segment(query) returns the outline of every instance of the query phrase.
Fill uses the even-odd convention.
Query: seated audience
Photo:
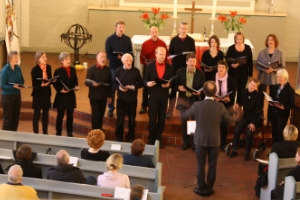
[[[57,165],[49,169],[48,173],[47,178],[48,179],[60,181],[69,182],[86,184],[95,185],[96,181],[94,177],[88,177],[88,179],[85,178],[83,174],[80,170],[79,168],[75,167],[71,164],[69,164],[69,154],[63,149],[59,151],[56,153]]]
[[[132,187],[131,185],[130,199],[128,200],[141,200],[143,196],[144,191],[144,187],[141,185],[133,185]]]
[[[155,168],[155,167],[151,158],[151,157],[143,155],[143,152],[145,148],[145,144],[143,140],[139,139],[138,139],[134,141],[133,142],[131,148],[131,154],[123,155],[123,160],[124,158],[123,164],[128,165],[138,166],[143,167]]]
[[[114,153],[107,159],[106,163],[108,171],[109,172],[104,172],[103,174],[98,176],[97,183],[98,186],[103,187],[115,188],[116,187],[126,188],[130,188],[130,184],[128,176],[126,174],[122,174],[117,171],[122,168],[123,159],[122,155],[118,154],[119,153]]]
[[[32,153],[32,148],[28,145],[25,144],[25,145],[20,146],[17,151],[15,157],[15,164],[20,165],[23,171],[23,175],[24,177],[37,178],[43,178],[41,168],[37,167],[38,166],[33,165],[32,160],[34,160],[36,153]],[[8,169],[13,165],[11,165],[7,167]],[[31,156],[34,155],[34,157]]]
[[[90,131],[87,137],[87,142],[90,147],[89,149],[83,149],[81,152],[81,158],[83,159],[97,161],[106,161],[109,156],[110,156],[109,152],[105,151],[101,151],[100,148],[103,146],[105,138],[105,135],[102,130],[98,129],[96,129]]]
[[[299,182],[300,180],[300,148],[298,148],[295,156],[295,160],[297,164],[296,167],[289,171],[287,175],[285,176],[293,176],[296,182]],[[272,200],[279,199],[283,199],[284,185],[284,181],[283,181],[278,185],[277,185],[275,189],[272,190],[271,194],[271,198]]]
[[[35,189],[29,186],[26,186],[21,183],[22,181],[22,177],[23,173],[22,168],[18,165],[14,165],[9,169],[8,174],[8,182],[0,185],[0,200],[14,199],[31,200],[38,200],[37,191],[36,193]]]

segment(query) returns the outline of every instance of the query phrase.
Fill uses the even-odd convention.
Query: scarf
[[[227,94],[228,93],[227,88],[227,84],[228,76],[227,72],[223,78],[220,78],[217,72],[216,75],[216,80],[215,80],[217,91],[216,90],[216,95],[219,95],[220,91],[221,88],[221,95],[223,96]],[[222,82],[221,87],[220,89],[219,81],[221,81]]]
[[[43,77],[41,78],[45,79],[48,79],[47,70],[47,69],[46,65],[43,65],[41,64],[39,65],[43,73]]]
[[[66,66],[62,66],[66,71],[69,78],[70,78],[70,66],[64,67]]]

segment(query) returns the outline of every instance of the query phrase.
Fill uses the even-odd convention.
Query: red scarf
[[[43,65],[41,64],[39,65],[41,69],[43,72],[43,77],[41,78],[45,79],[48,79],[47,73],[47,69],[46,65]]]
[[[70,66],[64,67],[66,66],[62,66],[66,71],[68,75],[69,79],[70,77]]]

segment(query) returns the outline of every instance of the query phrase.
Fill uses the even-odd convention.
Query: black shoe
[[[146,108],[142,107],[139,112],[139,114],[143,114],[147,113],[147,108],[145,107]]]
[[[194,188],[194,193],[195,193],[201,196],[206,196],[206,195],[205,191],[201,191],[197,188]]]
[[[72,132],[67,132],[67,136],[69,137],[73,137],[73,136]]]
[[[166,115],[166,119],[169,119],[173,117],[173,113],[172,112],[168,112]]]
[[[244,159],[245,161],[249,161],[250,159],[249,153],[248,155],[246,152]]]
[[[108,117],[113,117],[113,110],[109,110],[107,114]]]
[[[61,136],[63,134],[60,132],[56,132],[57,137],[58,136]]]
[[[235,157],[239,154],[235,151],[233,149],[229,155],[230,159],[231,158]]]
[[[206,196],[212,196],[210,195],[214,194],[214,190],[212,188],[211,190],[207,190],[206,192]]]
[[[181,150],[187,150],[188,149],[188,145],[185,143],[184,143],[181,148]]]

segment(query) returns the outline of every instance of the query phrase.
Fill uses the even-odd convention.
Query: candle
[[[272,0],[271,2],[272,6],[274,4],[274,0]]]
[[[213,0],[212,13],[212,14],[211,18],[214,19],[215,19],[216,9],[217,0]]]
[[[173,8],[173,17],[176,18],[177,16],[177,0],[172,1],[174,2],[173,5],[174,3]]]

